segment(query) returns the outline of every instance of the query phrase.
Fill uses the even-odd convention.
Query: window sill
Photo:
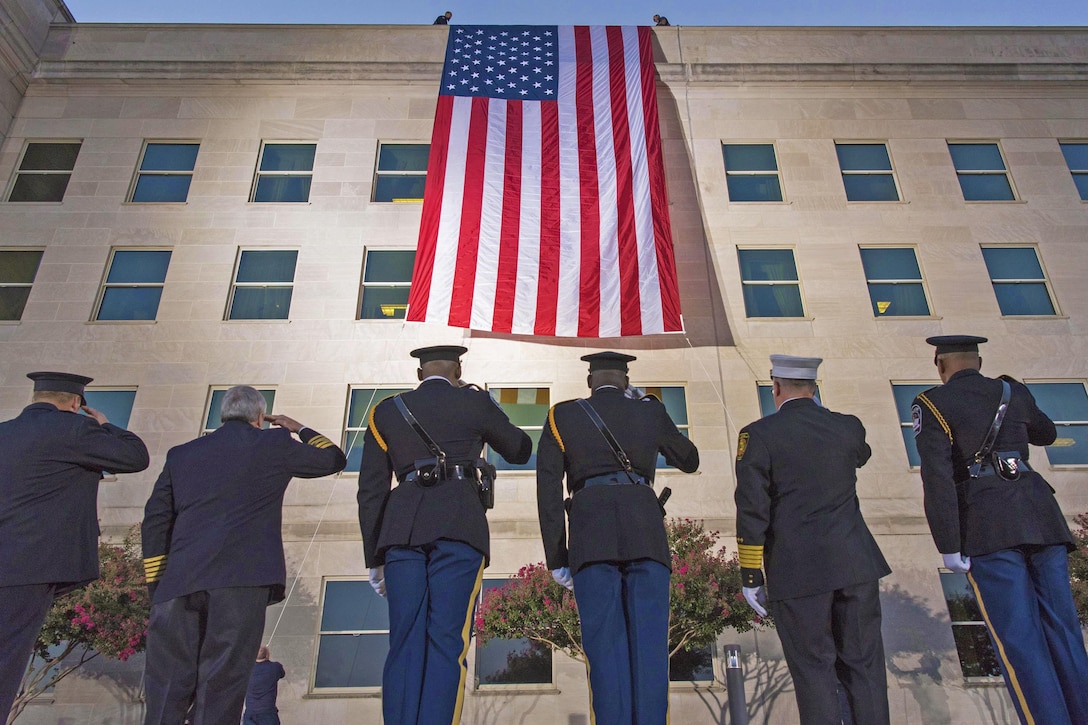
[[[881,315],[879,316],[874,316],[873,320],[889,320],[916,321],[939,321],[943,320],[943,316],[933,315],[924,316],[920,315]]]
[[[847,199],[847,207],[858,205],[856,206],[884,205],[910,205],[911,201],[905,200],[853,200]]]
[[[17,326],[21,324],[21,320],[0,320],[0,326]]]
[[[264,324],[279,323],[287,324],[292,321],[289,319],[275,319],[254,318],[250,319],[229,319],[221,320],[225,323],[237,324],[256,323]]]
[[[1080,464],[1048,464],[1048,470],[1057,471],[1083,471],[1088,469],[1088,462]]]
[[[980,677],[964,677],[964,684],[968,687],[1005,687],[1004,679],[999,676],[990,677],[986,676]]]
[[[16,205],[31,205],[36,206],[46,204],[56,205],[59,206],[63,204],[63,200],[59,201],[50,201],[46,200],[40,201],[9,201],[5,204]]]
[[[369,322],[392,323],[404,323],[406,318],[390,318],[382,317],[380,318],[356,318],[354,322]]]
[[[1031,321],[1050,320],[1066,320],[1071,319],[1066,315],[1062,315],[1054,314],[1052,315],[1001,315],[999,319],[1006,320],[1027,320]]]
[[[1003,204],[1027,204],[1027,201],[1018,199],[1010,200],[966,200],[965,198],[964,203],[970,205],[978,204],[980,205]]]
[[[371,699],[381,699],[381,690],[378,688],[373,690],[368,689],[366,690],[342,690],[326,692],[309,692],[302,695],[303,700],[345,699],[348,698]]]
[[[729,205],[758,206],[772,206],[787,207],[792,205],[793,201],[775,201],[771,200],[765,201],[758,201],[753,200],[749,201],[728,201]]]
[[[787,322],[810,321],[814,321],[814,317],[809,316],[803,317],[745,317],[746,321],[755,322]]]
[[[669,686],[669,691],[706,691],[723,692],[727,690],[724,685],[716,680],[712,681],[670,681]]]
[[[152,325],[157,324],[157,320],[90,320],[83,324],[94,325],[127,325],[150,324]]]
[[[530,695],[559,695],[563,692],[553,684],[535,686],[525,685],[482,685],[471,691],[471,695],[475,697],[484,697]]]
[[[246,202],[247,206],[305,206],[312,205],[311,200],[301,201],[273,201],[261,202],[250,200]]]
[[[135,206],[139,207],[146,206],[161,206],[184,207],[188,205],[188,201],[151,201],[143,202],[130,200],[122,203],[122,206]]]

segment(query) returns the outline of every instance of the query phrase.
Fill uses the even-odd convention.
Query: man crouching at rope
[[[338,473],[347,464],[343,452],[326,437],[284,415],[266,415],[264,395],[250,386],[235,386],[224,393],[221,409],[222,426],[208,435],[171,449],[145,508],[142,530],[144,565],[152,603],[147,639],[145,725],[176,725],[187,721],[197,725],[239,722],[247,687],[264,627],[266,606],[284,600],[286,574],[281,529],[283,497],[291,477],[314,478]],[[278,428],[262,431],[264,420]]]

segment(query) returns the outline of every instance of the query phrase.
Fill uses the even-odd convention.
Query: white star
[[[550,82],[551,81],[553,80],[553,76],[549,75],[547,75],[546,77],[545,75],[545,80]]]
[[[472,86],[471,88],[470,86],[470,91],[474,93],[479,91],[479,87],[477,86]]]
[[[473,78],[477,78],[479,77],[479,73],[478,72],[474,72],[471,77]]]
[[[539,88],[543,85],[540,82],[536,82],[533,84],[535,88]]]
[[[494,82],[490,79],[485,79],[484,83],[489,85],[493,83]]]
[[[447,86],[449,90],[454,90],[455,88],[456,87],[452,84],[451,84]]]
[[[496,92],[501,93],[502,93],[506,90],[503,87],[499,86],[496,88]]]
[[[518,85],[514,82],[510,82],[509,84],[508,82],[508,87],[513,88],[514,88]]]
[[[542,72],[542,69],[538,67],[534,68],[533,67],[533,72],[538,73]]]
[[[545,94],[547,95],[551,95],[553,92],[553,90],[551,89],[545,89]]]
[[[489,73],[493,72],[493,66],[487,66],[486,68],[485,66],[485,71]]]
[[[523,89],[520,92],[521,95],[525,95],[529,92],[527,90]]]
[[[521,80],[524,81],[529,81],[528,76],[521,76]]]

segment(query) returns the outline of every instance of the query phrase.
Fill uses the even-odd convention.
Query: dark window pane
[[[1028,279],[1044,279],[1044,275],[1035,249],[1030,247],[991,247],[982,249],[984,260],[991,280]]]
[[[944,596],[949,612],[949,617],[952,622],[984,622],[981,612],[978,606],[974,591],[965,574],[950,572],[940,572],[940,579]]]
[[[20,320],[31,290],[31,287],[0,287],[0,320],[10,321],[15,320]]]
[[[683,648],[670,657],[669,674],[670,681],[675,682],[693,681],[698,682],[714,681],[713,662],[713,646],[708,646],[687,651]]]
[[[312,171],[316,149],[316,144],[269,144],[264,147],[261,163],[260,171]]]
[[[1029,383],[1028,387],[1041,410],[1054,421],[1088,421],[1088,396],[1082,383]]]
[[[866,278],[870,280],[921,280],[921,275],[914,248],[863,248],[860,250]]]
[[[929,309],[926,300],[923,287],[920,283],[886,284],[878,283],[869,283],[869,290],[874,316],[929,316]]]
[[[405,319],[406,311],[409,294],[409,287],[364,287],[360,309],[359,319]]]
[[[912,418],[911,413],[911,407],[913,400],[918,394],[930,389],[934,385],[921,385],[893,385],[893,393],[900,422],[911,422]]]
[[[324,632],[347,631],[384,630],[389,628],[388,606],[385,600],[374,592],[368,581],[359,580],[327,581],[320,629]]]
[[[312,176],[260,176],[258,179],[253,201],[265,203],[272,202],[286,202],[303,203],[308,201]]]
[[[408,391],[408,389],[393,388],[395,389],[356,389],[351,392],[348,419],[348,427],[365,427],[371,408],[386,398]]]
[[[1088,464],[1088,425],[1057,425],[1057,438],[1054,444],[1047,447],[1047,454],[1051,464],[1058,465]]]
[[[88,406],[105,414],[110,423],[119,427],[127,429],[128,427],[136,393],[136,390],[116,391],[103,391],[87,389],[84,394]]]
[[[792,250],[738,250],[741,269],[742,281],[778,281],[783,280],[794,281],[798,279],[796,267]]]
[[[415,250],[410,251],[373,251],[367,252],[364,277],[364,282],[410,282],[412,274],[415,256]]]
[[[1078,191],[1081,200],[1085,200],[1088,201],[1088,174],[1074,174],[1073,179]]]
[[[773,395],[773,389],[771,385],[758,385],[757,388],[761,416],[765,417],[777,412]]]
[[[993,175],[962,175],[958,177],[965,201],[1011,201],[1015,200],[1009,181],[1003,173]]]
[[[236,281],[257,283],[264,282],[292,282],[294,278],[295,267],[297,258],[297,250],[284,250],[280,251],[242,251]]]
[[[228,319],[234,320],[245,319],[288,319],[292,292],[291,288],[240,287],[236,289]]]
[[[743,289],[747,317],[803,317],[803,311],[799,289],[796,285],[788,284],[769,286],[746,286]]]
[[[110,287],[104,290],[97,320],[155,320],[162,292],[162,287],[140,287],[136,288],[122,287]]]
[[[190,175],[142,175],[138,177],[132,198],[132,202],[186,202],[192,178]]]
[[[983,144],[950,144],[949,149],[955,168],[960,171],[1006,170],[997,145],[990,143]]]
[[[857,174],[842,176],[848,201],[899,201],[898,193],[892,175],[874,174]]]
[[[686,405],[686,399],[685,388],[678,386],[654,388],[653,393],[659,397],[666,408],[667,413],[676,425],[683,426],[688,424],[688,417]]]
[[[71,174],[53,174],[43,175],[24,173],[19,173],[9,198],[10,202],[62,202]]]
[[[345,635],[320,635],[319,650],[314,684],[315,688],[339,688],[380,687],[382,683],[382,673],[389,646],[389,634],[349,634]]]
[[[552,651],[547,645],[527,639],[491,639],[484,645],[477,647],[476,670],[479,684],[484,685],[507,684],[549,684],[552,680]]]
[[[1002,314],[1007,316],[1028,315],[1054,315],[1055,311],[1045,284],[1039,283],[1003,283],[994,285],[995,294]]]
[[[892,171],[888,150],[884,144],[836,144],[836,150],[840,166],[843,171]]]
[[[987,632],[984,626],[971,625],[953,626],[953,635],[960,661],[963,677],[1001,677],[1000,666]]]
[[[778,169],[772,144],[729,144],[723,146],[723,155],[725,167],[728,172],[746,171],[774,171]]]
[[[374,196],[374,202],[390,202],[400,200],[420,200],[424,197],[425,181],[425,176],[379,176],[376,180]]]
[[[142,171],[193,171],[195,163],[200,144],[175,144],[149,143],[146,147],[141,167]]]
[[[77,143],[29,143],[20,165],[20,170],[39,171],[71,171],[74,166],[81,144]]]
[[[912,467],[920,467],[920,455],[918,452],[915,436],[912,428],[908,427],[902,429],[902,434],[909,464]]]
[[[423,144],[383,144],[380,149],[378,164],[378,171],[418,171],[425,172],[427,168],[429,151],[429,145]]]
[[[1068,165],[1071,170],[1088,170],[1088,143],[1065,143],[1060,144],[1062,152]]]
[[[37,270],[43,253],[39,251],[2,251],[0,255],[0,284],[7,283],[32,283],[35,279]]]
[[[205,423],[205,428],[211,430],[220,427],[221,423],[221,412],[223,396],[225,395],[226,389],[212,390],[209,408],[209,413]],[[265,399],[266,403],[266,413],[272,413],[275,394],[275,390],[260,390],[260,392]],[[262,426],[266,428],[270,425],[266,423]]]
[[[164,282],[171,255],[171,251],[144,251],[115,251],[106,283],[160,283]]]
[[[727,176],[727,184],[730,202],[756,202],[760,201],[777,202],[783,200],[779,178],[775,175],[747,175],[743,176]]]

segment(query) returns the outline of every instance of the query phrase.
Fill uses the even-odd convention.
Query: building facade
[[[61,369],[94,376],[90,403],[143,437],[153,457],[149,471],[104,482],[98,499],[104,536],[120,537],[137,521],[168,449],[216,426],[220,390],[245,383],[265,391],[272,408],[342,441],[350,464],[339,477],[292,483],[284,506],[289,598],[269,611],[266,638],[288,673],[278,698],[284,722],[377,722],[386,619],[366,582],[355,502],[359,448],[371,404],[416,382],[410,349],[436,343],[466,344],[465,378],[488,390],[536,438],[549,405],[584,394],[584,352],[618,347],[638,356],[631,381],[658,393],[703,455],[698,476],[660,470],[657,484],[671,486],[670,515],[700,519],[728,539],[733,535],[733,463],[738,429],[769,410],[769,353],[821,356],[820,393],[826,406],[861,417],[875,454],[858,475],[862,508],[894,571],[882,586],[893,722],[1015,722],[1014,711],[985,654],[984,635],[960,582],[941,572],[924,516],[908,407],[915,392],[938,382],[926,336],[959,333],[986,335],[984,371],[1022,378],[1060,427],[1058,444],[1032,453],[1068,515],[1088,511],[1088,252],[1088,30],[1081,28],[661,28],[656,31],[658,90],[685,334],[618,340],[560,340],[477,333],[403,321],[447,29],[429,26],[106,25],[77,23],[59,0],[4,0],[0,62],[10,80],[0,93],[0,178],[7,184],[0,205],[0,418],[12,418],[29,400],[28,370]],[[589,723],[583,665],[515,641],[471,649],[465,722]],[[19,719],[28,723],[138,722],[141,661],[136,658],[69,679]],[[500,473],[486,585],[496,585],[541,558],[532,465]],[[789,680],[773,631],[736,637],[745,649],[747,699],[754,722],[789,723],[797,719]],[[675,722],[721,722],[726,708],[721,645],[675,671],[671,715]]]

